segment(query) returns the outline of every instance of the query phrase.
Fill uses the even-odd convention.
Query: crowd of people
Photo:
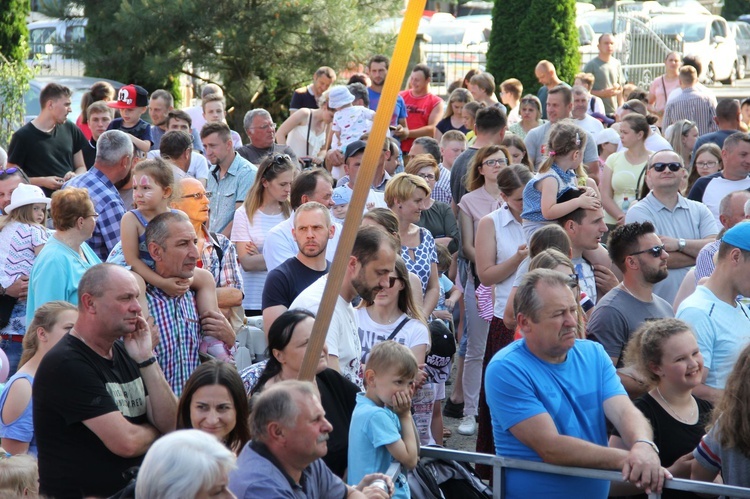
[[[750,439],[741,423],[750,396],[744,382],[750,362],[750,316],[743,297],[750,296],[750,140],[743,112],[750,101],[717,100],[698,82],[700,59],[670,52],[663,72],[647,90],[628,83],[608,34],[598,40],[599,53],[571,83],[560,80],[552,63],[542,59],[535,70],[540,92],[526,95],[518,78],[497,83],[491,74],[476,70],[451,85],[446,101],[431,91],[431,69],[422,63],[411,68],[408,88],[399,94],[383,141],[370,185],[363,186],[359,173],[389,67],[388,57],[376,55],[343,85],[329,66],[316,70],[310,84],[293,92],[289,118],[279,125],[266,109],[250,109],[242,120],[247,142],[226,124],[226,104],[220,86],[204,85],[199,106],[176,110],[170,92],[98,83],[84,96],[79,123],[69,122],[71,90],[52,82],[40,92],[41,113],[13,135],[7,155],[0,149],[0,342],[9,377],[0,395],[0,492],[38,494],[48,497],[410,497],[409,472],[418,465],[420,445],[448,445],[452,433],[443,418],[458,418],[457,433],[476,436],[476,451],[561,465],[621,470],[626,484],[508,469],[504,483],[506,497],[600,497],[658,492],[672,476],[746,486]],[[312,382],[298,380],[344,225],[358,225],[336,302]],[[267,346],[266,359],[251,365],[238,365],[236,337],[249,317],[261,317]],[[364,213],[348,213],[355,188],[368,191]],[[393,462],[401,463],[402,474],[385,475]]]

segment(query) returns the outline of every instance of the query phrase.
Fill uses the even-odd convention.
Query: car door
[[[712,54],[711,59],[714,65],[717,80],[722,80],[728,78],[732,70],[737,57],[736,52],[736,45],[733,39],[729,34],[726,22],[721,19],[714,19],[711,24],[710,39]]]

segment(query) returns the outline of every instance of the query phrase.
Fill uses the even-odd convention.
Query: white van
[[[87,18],[75,18],[71,19],[50,19],[28,23],[30,55],[29,64],[41,67],[41,74],[77,76],[84,76],[84,65],[82,61],[73,58],[69,46],[84,42],[85,36],[85,27],[87,23]]]

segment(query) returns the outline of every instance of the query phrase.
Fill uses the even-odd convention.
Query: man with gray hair
[[[229,489],[239,499],[263,498],[303,497],[309,499],[334,498],[363,499],[388,499],[394,485],[388,475],[377,473],[366,475],[356,487],[348,486],[328,468],[321,458],[326,455],[328,448],[327,442],[333,425],[326,419],[317,388],[308,381],[287,380],[275,383],[253,399],[253,410],[250,417],[250,429],[254,439],[242,449],[237,461],[237,468],[229,475]],[[373,484],[376,480],[383,480],[388,490]]]
[[[577,125],[593,136],[594,136],[604,128],[600,121],[588,114],[589,107],[589,103],[591,96],[587,89],[581,85],[577,85],[572,88],[573,99],[572,118]]]
[[[250,141],[250,143],[238,148],[237,151],[240,155],[254,165],[259,165],[266,156],[276,153],[289,155],[293,164],[298,165],[298,160],[293,150],[287,145],[275,144],[275,137],[276,125],[273,121],[271,115],[264,109],[258,108],[247,112],[243,120],[243,126]]]
[[[229,346],[234,346],[235,334],[227,319],[218,310],[208,310],[199,317],[194,291],[188,288],[181,296],[171,296],[161,289],[149,284],[145,287],[149,311],[154,318],[161,339],[154,349],[155,354],[174,393],[180,395],[185,383],[200,362],[198,353],[202,335],[209,335],[222,341]],[[187,280],[194,277],[200,272],[208,274],[208,281],[214,283],[214,278],[207,270],[195,268],[199,257],[196,233],[189,218],[181,211],[162,213],[149,222],[145,235],[149,253],[154,261],[154,270],[161,278],[184,280],[187,287]],[[206,278],[201,278],[201,282],[206,282]]]
[[[96,158],[93,167],[84,174],[74,177],[64,184],[63,188],[74,187],[87,189],[98,215],[92,237],[86,242],[102,261],[106,261],[108,255],[120,239],[120,222],[126,210],[124,203],[115,185],[129,174],[134,153],[133,144],[128,135],[119,130],[109,130],[100,135],[97,141]]]
[[[485,378],[486,396],[491,415],[497,455],[565,466],[605,469],[622,469],[624,477],[647,493],[660,492],[665,478],[671,478],[670,473],[661,466],[650,423],[629,399],[604,348],[599,343],[578,340],[579,312],[577,281],[566,274],[546,269],[536,269],[524,276],[514,300],[517,322],[524,338],[497,352],[487,367]],[[554,475],[522,470],[507,470],[504,482],[506,497],[557,497],[562,498],[605,497],[609,489],[609,481]],[[606,419],[615,426],[629,450],[608,447]]]

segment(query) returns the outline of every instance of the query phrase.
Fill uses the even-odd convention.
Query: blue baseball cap
[[[750,222],[745,221],[737,224],[733,227],[727,230],[722,237],[721,241],[745,251],[750,251]]]
[[[349,203],[351,199],[352,191],[351,189],[345,186],[341,186],[336,188],[333,190],[332,199],[336,206],[338,206]]]

